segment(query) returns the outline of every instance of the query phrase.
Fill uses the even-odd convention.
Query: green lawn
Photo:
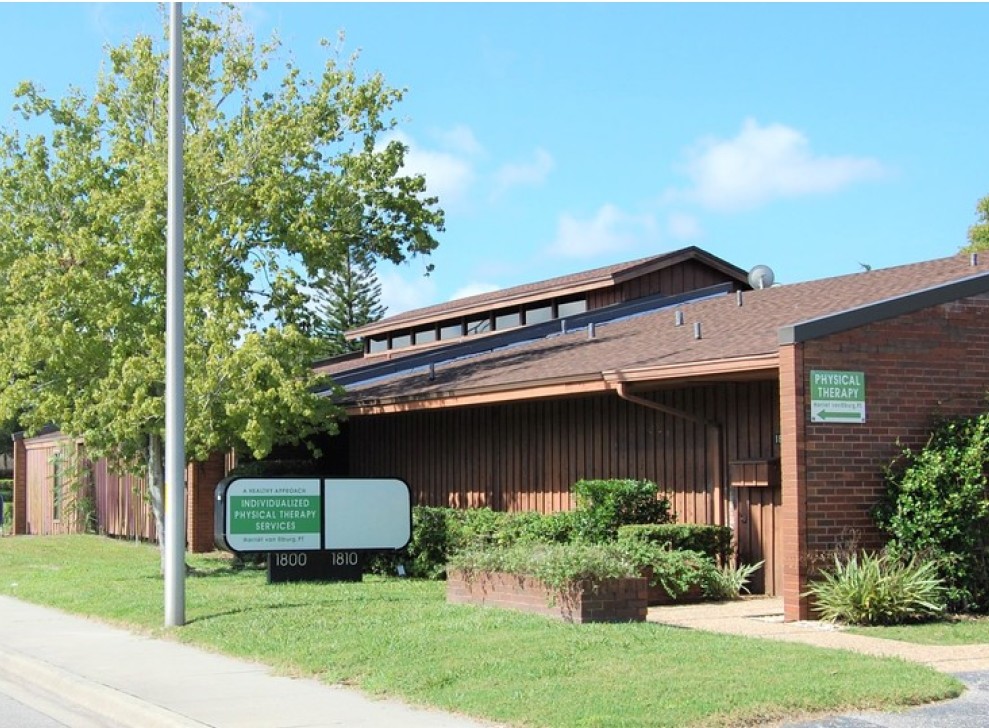
[[[798,645],[691,631],[652,624],[570,625],[536,616],[445,603],[443,583],[371,578],[360,584],[314,584],[266,585],[263,571],[232,571],[225,556],[188,557],[197,574],[186,579],[188,626],[166,632],[163,623],[163,587],[155,548],[92,536],[6,538],[0,541],[0,593],[84,614],[271,664],[284,672],[358,686],[363,690],[521,726],[573,727],[578,726],[740,726],[818,712],[908,705],[959,695],[961,683],[920,665]]]
[[[989,644],[989,617],[967,617],[922,624],[884,627],[848,627],[847,632],[885,639],[890,639],[926,645],[954,645]]]

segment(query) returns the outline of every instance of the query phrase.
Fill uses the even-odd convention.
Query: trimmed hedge
[[[575,498],[577,535],[579,540],[597,543],[602,543],[614,540],[620,527],[629,524],[654,524],[669,523],[674,520],[669,500],[659,497],[659,486],[652,481],[628,479],[608,479],[604,480],[582,480],[575,483],[572,488]]]
[[[695,524],[668,524],[642,524],[621,526],[618,530],[618,540],[659,545],[674,551],[695,551],[703,554],[720,564],[728,564],[733,552],[732,539],[732,530],[726,526]]]

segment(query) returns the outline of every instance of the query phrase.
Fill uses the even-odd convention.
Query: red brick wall
[[[877,548],[883,540],[869,513],[883,492],[882,469],[901,451],[897,441],[913,446],[924,444],[936,415],[973,415],[986,409],[989,386],[989,297],[983,296],[942,305],[797,345],[781,347],[781,401],[782,415],[785,540],[784,594],[787,619],[808,618],[808,604],[799,597],[821,556],[845,544],[853,534],[861,547]],[[865,373],[866,424],[811,423],[808,378],[813,369],[861,371]]]
[[[480,573],[466,579],[462,572],[450,571],[447,581],[447,601],[451,603],[490,606],[547,615],[575,623],[644,621],[647,613],[648,581],[644,578],[609,579],[599,584],[596,590],[589,589],[575,595],[557,596],[555,603],[550,604],[552,596],[542,583],[530,578],[501,573]]]
[[[12,534],[17,535],[27,534],[27,456],[25,443],[22,434],[16,434],[14,438],[13,453],[14,457],[13,472],[13,515]]]
[[[216,452],[211,455],[209,459],[203,462],[195,462],[189,465],[187,476],[187,537],[189,550],[195,553],[207,552],[214,549],[214,502],[215,486],[226,476],[226,453]]]

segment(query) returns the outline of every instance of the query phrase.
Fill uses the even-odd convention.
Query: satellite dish
[[[770,287],[774,284],[775,278],[773,270],[769,266],[760,264],[753,267],[748,274],[748,283],[755,289],[762,289]]]

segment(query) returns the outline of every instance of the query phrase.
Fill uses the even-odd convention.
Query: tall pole
[[[165,455],[165,627],[182,626],[185,622],[185,549],[186,537],[184,436],[185,426],[184,355],[184,235],[183,131],[184,121],[182,70],[183,66],[182,19],[181,2],[172,2],[170,16],[170,55],[168,122],[168,176],[166,318]]]

